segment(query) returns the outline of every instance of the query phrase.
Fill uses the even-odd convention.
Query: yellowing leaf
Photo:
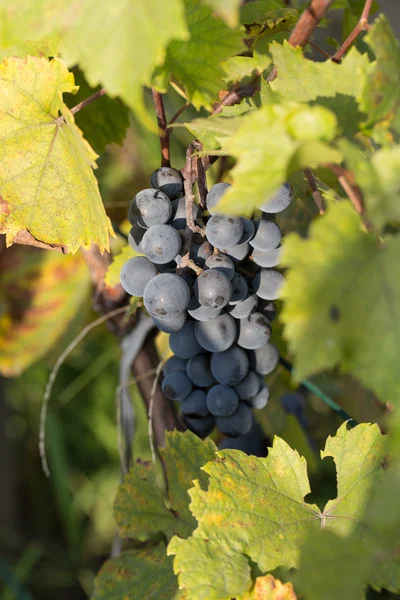
[[[341,535],[354,535],[356,539],[372,544],[374,533],[368,522],[360,523],[371,494],[379,486],[383,473],[382,465],[385,452],[385,443],[377,425],[362,424],[351,430],[343,424],[335,437],[328,439],[323,457],[332,456],[336,465],[338,484],[337,498],[328,502],[322,511],[314,504],[307,503],[304,498],[310,491],[305,461],[282,440],[276,437],[267,458],[258,458],[233,450],[219,451],[215,459],[203,468],[209,475],[208,491],[203,490],[197,483],[189,492],[192,498],[190,507],[199,524],[188,540],[173,537],[168,547],[168,553],[175,555],[174,570],[178,577],[180,588],[185,589],[196,599],[229,600],[233,597],[248,599],[252,586],[249,576],[249,558],[264,572],[272,570],[279,566],[298,568],[305,537],[312,535],[323,539],[324,533],[333,531]]]
[[[296,600],[297,597],[294,591],[291,583],[283,584],[280,580],[275,578],[271,575],[266,575],[256,579],[255,585],[250,595],[242,599],[245,600]]]
[[[343,370],[359,378],[364,385],[379,395],[382,401],[398,403],[400,398],[400,379],[398,373],[398,357],[400,353],[400,335],[398,329],[400,318],[400,239],[392,236],[381,242],[374,235],[365,233],[361,230],[360,219],[349,204],[342,202],[336,205],[311,225],[309,239],[303,239],[294,233],[286,238],[282,264],[289,268],[282,294],[285,303],[281,317],[285,325],[284,334],[294,355],[295,374],[300,380],[323,369],[329,369],[340,363]]]
[[[216,15],[221,16],[227,23],[230,27],[234,27],[238,24],[239,12],[239,7],[241,3],[241,0],[205,0],[212,8],[215,11]]]
[[[162,62],[165,54],[165,47],[171,39],[187,39],[187,33],[182,0],[170,0],[162,4],[157,0],[134,1],[130,0],[115,0],[111,2],[99,2],[95,0],[82,0],[78,20],[66,34],[62,48],[67,61],[71,65],[79,63],[90,85],[94,87],[100,83],[106,87],[109,94],[119,96],[130,106],[139,112],[143,112],[142,84],[148,84],[154,67]]]
[[[98,186],[92,170],[96,156],[74,123],[73,117],[62,100],[62,93],[74,91],[73,75],[69,73],[61,59],[49,60],[29,57],[25,59],[4,59],[0,66],[0,94],[2,98],[0,109],[0,192],[2,199],[0,206],[0,232],[6,233],[6,241],[9,246],[20,230],[26,230],[39,240],[51,244],[65,246],[72,254],[81,246],[88,249],[94,242],[102,252],[109,247],[109,235],[112,231],[111,224],[105,213],[98,190]]]
[[[58,253],[17,246],[2,253],[0,263],[0,372],[6,376],[16,376],[46,353],[63,333],[81,304],[87,297],[90,287],[90,279],[86,264],[82,256],[64,256]]]

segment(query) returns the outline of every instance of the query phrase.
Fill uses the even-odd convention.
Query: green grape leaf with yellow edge
[[[363,231],[359,217],[348,202],[340,202],[330,208],[328,212],[311,224],[308,239],[303,239],[296,234],[290,234],[285,240],[282,263],[288,270],[282,292],[284,306],[281,316],[284,326],[284,336],[288,341],[290,350],[294,357],[295,377],[300,380],[324,369],[332,368],[339,364],[344,372],[350,373],[359,379],[363,385],[376,393],[383,402],[398,403],[400,398],[400,380],[398,376],[398,357],[400,353],[400,265],[398,258],[400,254],[400,238],[388,236],[381,241],[374,234]]]
[[[331,143],[336,136],[337,124],[335,115],[324,107],[293,103],[282,105],[267,105],[233,120],[231,129],[234,133],[228,136],[224,132],[217,138],[221,145],[221,150],[213,153],[228,154],[236,158],[237,162],[231,173],[233,180],[233,187],[228,190],[217,207],[220,212],[242,215],[251,215],[255,207],[271,197],[278,187],[293,173],[305,167],[314,167],[326,163],[336,163],[341,161],[341,156]],[[209,119],[210,127],[215,127],[214,119]],[[228,121],[224,126],[227,132],[230,125]]]
[[[222,66],[225,72],[224,81],[227,83],[236,83],[241,81],[245,78],[254,75],[252,74],[261,75],[271,64],[271,59],[269,56],[261,55],[257,55],[253,57],[239,56],[231,57],[222,63]]]
[[[88,248],[95,243],[102,252],[109,249],[109,234],[113,233],[110,221],[105,213],[94,174],[96,154],[82,136],[62,98],[63,92],[71,92],[75,89],[73,76],[66,68],[62,60],[56,58],[50,61],[43,58],[29,57],[23,60],[16,58],[4,59],[0,66],[0,94],[2,98],[0,110],[0,233],[6,233],[6,244],[10,246],[19,232],[26,230],[38,240],[48,244],[63,246],[68,251],[74,253],[81,247]]]
[[[184,89],[187,97],[196,109],[203,107],[210,109],[212,105],[218,98],[219,91],[224,88],[224,70],[221,65],[222,61],[245,50],[242,39],[243,35],[238,29],[231,29],[225,22],[213,15],[212,9],[199,0],[185,0],[186,15],[190,36],[189,41],[174,40],[168,45],[165,63],[161,70],[164,74],[175,78]]]
[[[357,183],[363,194],[363,199],[369,220],[379,231],[390,221],[400,221],[400,204],[399,200],[400,178],[400,146],[396,145],[378,150],[371,155],[346,139],[338,140],[338,145],[349,168],[354,175]]]
[[[400,80],[399,76],[400,66],[400,45],[394,34],[386,17],[380,16],[364,39],[376,56],[376,60],[367,74],[366,84],[363,91],[361,105],[368,116],[368,125],[384,132],[389,129],[393,129],[400,134]],[[392,142],[392,135],[387,135],[387,141]]]
[[[100,84],[106,87],[108,93],[113,96],[118,96],[140,116],[148,119],[144,106],[142,86],[149,84],[152,72],[155,66],[161,64],[164,59],[166,46],[170,40],[187,39],[188,35],[182,0],[170,0],[166,3],[162,3],[158,0],[147,0],[143,3],[129,0],[115,0],[111,2],[99,2],[95,0],[83,0],[77,20],[65,34],[62,45],[62,53],[69,65],[79,64],[89,84],[94,87]]]
[[[82,131],[85,138],[88,142],[98,154],[102,154],[105,150],[108,144],[115,143],[122,145],[128,128],[130,123],[129,114],[129,110],[125,104],[118,98],[111,98],[106,94],[84,108],[84,111],[79,111],[75,116],[75,121],[77,125]],[[65,96],[64,99],[68,107],[71,108],[92,95],[101,88],[91,88],[85,79],[83,74],[79,69],[74,70],[74,75],[75,83],[79,88],[78,92],[74,95]]]
[[[182,535],[189,535],[193,530],[196,524],[194,519],[189,509],[189,497],[187,491],[191,486],[194,479],[199,479],[201,485],[205,485],[208,476],[200,470],[205,463],[213,458],[216,448],[213,442],[209,439],[202,441],[188,430],[184,433],[175,431],[166,433],[166,448],[159,451],[165,463],[168,488],[167,497],[164,489],[160,485],[160,475],[152,463],[138,462],[124,478],[123,482],[119,487],[114,507],[116,521],[121,537],[135,538],[143,541],[157,533],[162,532],[169,538],[175,533]]]
[[[81,254],[73,256],[64,256],[59,253],[24,247],[15,246],[0,255],[0,373],[5,376],[17,376],[52,348],[76,314],[78,309],[88,296],[90,288],[90,276],[85,262]]]
[[[322,457],[332,457],[336,466],[338,487],[337,498],[329,501],[322,511],[314,504],[307,503],[304,498],[310,491],[305,461],[280,438],[276,438],[267,458],[259,458],[230,450],[218,452],[217,457],[203,468],[210,478],[206,492],[197,482],[189,492],[192,499],[190,508],[199,525],[187,541],[174,536],[168,546],[168,554],[175,555],[174,570],[178,577],[180,589],[184,589],[200,600],[225,600],[245,598],[252,586],[249,558],[263,572],[270,571],[279,566],[290,568],[299,566],[300,552],[306,536],[314,531],[323,536],[324,531],[332,531],[343,536],[352,533],[371,542],[372,533],[358,521],[363,514],[372,491],[381,481],[383,471],[382,466],[385,450],[385,443],[377,425],[362,424],[349,431],[344,423],[334,437],[329,437]],[[223,577],[228,568],[228,577]]]
[[[93,600],[134,600],[138,599],[155,600],[184,600],[184,596],[179,593],[176,579],[172,569],[172,560],[166,556],[166,548],[162,542],[157,546],[144,548],[136,550],[126,550],[116,557],[105,562],[96,578]]]
[[[304,56],[302,48],[294,48],[286,42],[282,44],[272,43],[269,48],[275,67],[280,75],[270,85],[272,90],[280,96],[281,101],[289,101],[294,98],[299,102],[308,102],[322,105],[334,112],[338,120],[340,130],[348,137],[352,137],[358,130],[361,122],[365,120],[366,116],[360,109],[359,100],[365,84],[366,74],[370,66],[368,56],[352,48],[339,65],[331,61],[317,62],[308,59]]]
[[[217,16],[221,17],[230,27],[234,27],[238,25],[239,21],[239,8],[242,0],[204,0],[213,10]]]

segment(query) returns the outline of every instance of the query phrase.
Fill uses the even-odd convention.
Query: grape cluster
[[[197,204],[193,204],[192,216],[195,223],[202,226],[205,236],[196,233],[191,239],[189,260],[184,261],[184,238],[187,225],[183,181],[179,171],[163,166],[151,175],[151,188],[140,191],[132,200],[128,215],[132,228],[129,234],[129,242],[133,249],[143,255],[127,260],[121,271],[121,284],[130,295],[143,297],[144,305],[159,330],[170,334],[169,341],[173,356],[164,364],[162,390],[166,397],[180,403],[180,409],[188,428],[203,438],[217,426],[224,435],[235,437],[249,433],[253,423],[252,408],[261,409],[268,403],[269,393],[263,378],[277,366],[279,356],[275,347],[269,342],[275,307],[272,301],[279,297],[283,276],[276,268],[280,253],[281,233],[273,215],[286,208],[292,200],[292,187],[287,183],[281,186],[273,198],[260,205],[261,218],[232,217],[215,211],[219,202],[230,185],[217,182],[208,192],[204,214]]]

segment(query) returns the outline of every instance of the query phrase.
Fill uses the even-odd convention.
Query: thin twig
[[[260,87],[256,85],[246,85],[234,89],[224,96],[224,97],[214,108],[212,114],[214,115],[219,114],[222,110],[224,106],[231,106],[241,101],[242,99],[253,96],[256,92],[260,90]]]
[[[197,160],[198,185],[199,204],[203,212],[206,208],[206,199],[208,191],[207,186],[206,174],[202,157],[198,157]]]
[[[303,12],[295,26],[288,40],[289,43],[294,47],[299,46],[304,47],[326,13],[334,0],[311,0],[311,2],[307,9]],[[274,67],[266,80],[269,82],[273,81],[277,75],[277,69]]]
[[[184,105],[180,107],[180,108],[170,120],[168,124],[168,128],[169,127],[174,123],[176,122],[176,121],[179,117],[190,105],[190,103],[185,103]],[[169,131],[169,134],[173,133],[171,132],[173,131]]]
[[[194,197],[192,191],[193,184],[192,179],[192,169],[188,167],[187,171],[185,168],[186,176],[185,174],[184,185],[185,199],[186,219],[187,227],[194,233],[199,233],[204,236],[204,230],[201,228],[195,225],[193,217],[193,205]],[[192,142],[188,147],[186,153],[186,165],[190,166],[192,162],[192,158],[193,150],[195,146],[195,142]]]
[[[353,43],[361,32],[369,29],[368,20],[372,6],[372,0],[365,0],[365,5],[359,20],[357,24],[353,30],[346,39],[337,51],[332,57],[333,62],[340,63],[342,58],[349,48]]]
[[[160,361],[156,369],[153,383],[150,396],[148,412],[148,429],[149,443],[151,451],[153,465],[156,463],[156,454],[154,442],[153,425],[153,418],[154,400],[157,387],[161,374],[164,361]]]
[[[307,168],[303,170],[309,184],[313,198],[318,209],[320,214],[324,214],[326,210],[325,202],[319,190],[314,176],[311,169]]]
[[[75,114],[88,105],[100,97],[106,94],[106,92],[105,88],[102,88],[72,108],[70,110],[71,114]]]
[[[344,168],[340,166],[335,164],[330,163],[325,166],[328,168],[338,177],[339,182],[351,201],[356,211],[360,214],[364,214],[364,207],[362,194],[355,182],[353,174],[348,171]]]
[[[126,311],[128,307],[124,306],[114,310],[104,315],[86,326],[82,330],[61,354],[53,367],[48,380],[43,397],[40,415],[39,449],[40,459],[41,457],[42,468],[46,476],[49,477],[50,473],[46,454],[45,439],[45,428],[48,405],[53,386],[58,373],[62,365],[67,357],[91,330],[111,318]]]
[[[329,59],[331,58],[331,55],[326,51],[310,40],[309,41],[308,39],[307,44],[317,51],[326,58]]]
[[[170,167],[170,150],[168,126],[163,101],[162,95],[158,92],[152,89],[152,94],[156,113],[160,143],[161,151],[161,167]]]

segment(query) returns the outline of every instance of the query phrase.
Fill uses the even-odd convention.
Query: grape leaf
[[[79,111],[75,117],[75,122],[82,131],[85,138],[99,155],[105,151],[107,145],[111,143],[117,143],[122,145],[129,125],[129,110],[119,98],[113,98],[105,95],[86,107],[84,111]],[[79,86],[78,92],[73,96],[69,96],[65,97],[66,104],[70,108],[87,98],[100,89],[99,87],[95,88],[91,88],[85,79],[83,73],[77,69],[74,72],[75,84]]]
[[[275,105],[266,105],[243,116],[239,125],[233,135],[221,137],[222,154],[231,154],[238,160],[231,173],[233,178],[233,186],[223,197],[218,209],[222,212],[234,214],[251,214],[255,206],[271,197],[276,190],[288,177],[292,173],[307,166],[311,167],[323,163],[340,161],[340,154],[328,142],[336,135],[336,118],[332,112],[320,106],[311,107],[294,103],[283,106]]]
[[[285,326],[284,335],[294,356],[295,374],[299,380],[319,371],[340,364],[344,372],[350,372],[386,402],[399,402],[400,382],[398,377],[397,360],[400,350],[400,335],[397,327],[400,317],[400,267],[398,257],[400,250],[400,238],[389,237],[379,242],[375,236],[362,231],[359,218],[350,205],[343,202],[332,207],[325,216],[321,217],[311,225],[309,238],[305,240],[293,233],[286,238],[282,261],[283,266],[290,267],[282,293],[285,303],[281,317]]]
[[[150,463],[137,463],[125,477],[119,488],[114,507],[116,521],[122,537],[131,537],[143,540],[147,539],[157,532],[163,532],[169,537],[174,533],[187,536],[194,528],[195,522],[188,508],[189,502],[187,491],[195,478],[199,478],[202,483],[206,483],[206,475],[200,471],[201,467],[214,456],[215,447],[212,441],[208,439],[203,442],[196,436],[188,431],[184,433],[174,431],[166,433],[166,448],[160,450],[166,466],[166,473],[168,484],[168,509],[165,502],[164,490],[160,488],[154,466]]]
[[[368,115],[368,125],[380,124],[384,129],[392,127],[399,133],[400,129],[400,81],[398,76],[400,68],[400,44],[394,35],[387,18],[381,15],[365,38],[366,41],[376,56],[376,61],[367,74],[367,79],[362,96],[362,107]]]
[[[398,195],[400,187],[400,145],[379,149],[371,156],[347,140],[339,140],[339,147],[349,168],[354,173],[358,186],[362,189],[364,202],[367,209],[369,220],[380,230],[390,221],[400,220],[400,204]]]
[[[157,600],[177,600],[182,597],[178,591],[176,578],[173,573],[171,559],[166,556],[165,547],[162,543],[155,547],[149,547],[138,550],[128,550],[105,562],[96,578],[93,600],[132,600],[136,599]]]
[[[18,233],[25,230],[42,242],[63,246],[73,253],[81,246],[88,249],[94,242],[102,252],[109,247],[109,235],[112,231],[111,224],[105,213],[92,169],[95,165],[95,154],[74,123],[73,117],[62,100],[62,93],[74,91],[73,75],[67,71],[63,61],[56,58],[51,61],[41,58],[29,57],[23,60],[15,58],[3,60],[0,66],[0,92],[2,99],[0,110],[0,186],[2,198],[0,202],[0,233],[6,233],[7,246],[11,244]]]
[[[149,83],[151,74],[155,66],[163,61],[166,46],[172,38],[177,39],[188,38],[183,7],[181,0],[169,0],[166,5],[157,0],[147,0],[143,2],[133,2],[129,0],[116,0],[112,2],[99,2],[95,0],[83,0],[77,21],[65,34],[62,49],[67,61],[71,65],[78,63],[84,72],[87,80],[91,86],[104,85],[110,95],[119,96],[141,116],[146,117],[142,94],[142,85]]]
[[[218,452],[215,460],[205,465],[204,469],[209,475],[208,491],[203,491],[197,482],[189,492],[192,499],[190,507],[199,524],[188,541],[173,537],[167,551],[175,555],[174,566],[180,585],[196,598],[203,598],[199,594],[207,586],[212,589],[215,581],[218,589],[212,598],[230,598],[229,594],[219,595],[230,584],[221,582],[221,562],[225,557],[221,549],[227,547],[229,569],[234,571],[234,565],[245,574],[243,559],[250,558],[263,572],[272,570],[279,566],[298,567],[301,549],[306,536],[314,532],[322,536],[326,530],[343,534],[354,532],[363,537],[366,528],[358,527],[357,518],[364,513],[366,503],[382,476],[382,465],[385,448],[384,440],[377,425],[362,424],[350,431],[343,423],[334,438],[328,438],[322,457],[333,456],[337,470],[338,490],[337,498],[328,502],[322,512],[315,504],[307,504],[303,498],[310,492],[305,461],[282,440],[276,437],[267,458],[257,458],[232,450]],[[197,576],[193,565],[205,564],[208,568],[200,568]],[[235,593],[244,593],[243,587]]]
[[[241,0],[205,0],[210,7],[215,11],[215,14],[223,18],[230,27],[234,27],[238,25],[239,19],[239,7],[241,3]]]
[[[114,287],[120,283],[120,276],[121,270],[124,264],[131,258],[142,255],[134,250],[128,243],[121,249],[120,253],[114,256],[112,261],[108,267],[104,279],[106,286],[110,287]]]
[[[245,77],[253,75],[253,73],[260,74],[271,64],[271,60],[269,56],[262,55],[258,55],[253,57],[239,56],[232,57],[222,63],[222,66],[226,74],[224,79],[227,84],[239,82],[245,78]]]
[[[189,41],[174,40],[170,43],[167,49],[166,59],[162,71],[170,77],[176,78],[183,86],[188,97],[197,110],[203,106],[210,109],[213,103],[218,97],[218,93],[223,86],[224,71],[220,63],[229,57],[241,52],[245,49],[242,39],[242,33],[238,30],[229,28],[222,20],[213,16],[211,7],[205,5],[199,0],[185,0],[186,15],[190,36]],[[218,39],[218,45],[214,41]]]
[[[254,1],[243,3],[240,9],[240,22],[245,25],[251,26],[256,24],[258,25],[272,28],[273,26],[272,20],[277,18],[284,19],[286,15],[293,14],[294,10],[281,5],[283,4],[279,0],[254,0]]]
[[[0,374],[7,376],[17,376],[50,349],[66,329],[69,323],[76,314],[78,308],[87,297],[90,287],[90,276],[82,255],[64,256],[56,252],[52,252],[15,246],[11,249],[1,254],[0,263]]]
[[[296,600],[297,597],[294,591],[291,583],[283,583],[278,579],[275,578],[271,575],[265,575],[257,578],[253,589],[250,595],[244,597],[243,600]]]
[[[280,95],[282,100],[289,101],[294,98],[299,102],[314,102],[332,110],[337,117],[343,134],[349,137],[353,136],[358,130],[361,121],[365,120],[365,114],[361,112],[358,102],[364,87],[366,75],[370,64],[367,55],[360,53],[353,47],[339,65],[331,61],[317,62],[308,59],[304,56],[302,48],[294,48],[287,42],[283,44],[272,43],[270,49],[274,64],[279,74],[278,78],[271,83],[271,89]],[[301,77],[297,76],[301,72]]]

